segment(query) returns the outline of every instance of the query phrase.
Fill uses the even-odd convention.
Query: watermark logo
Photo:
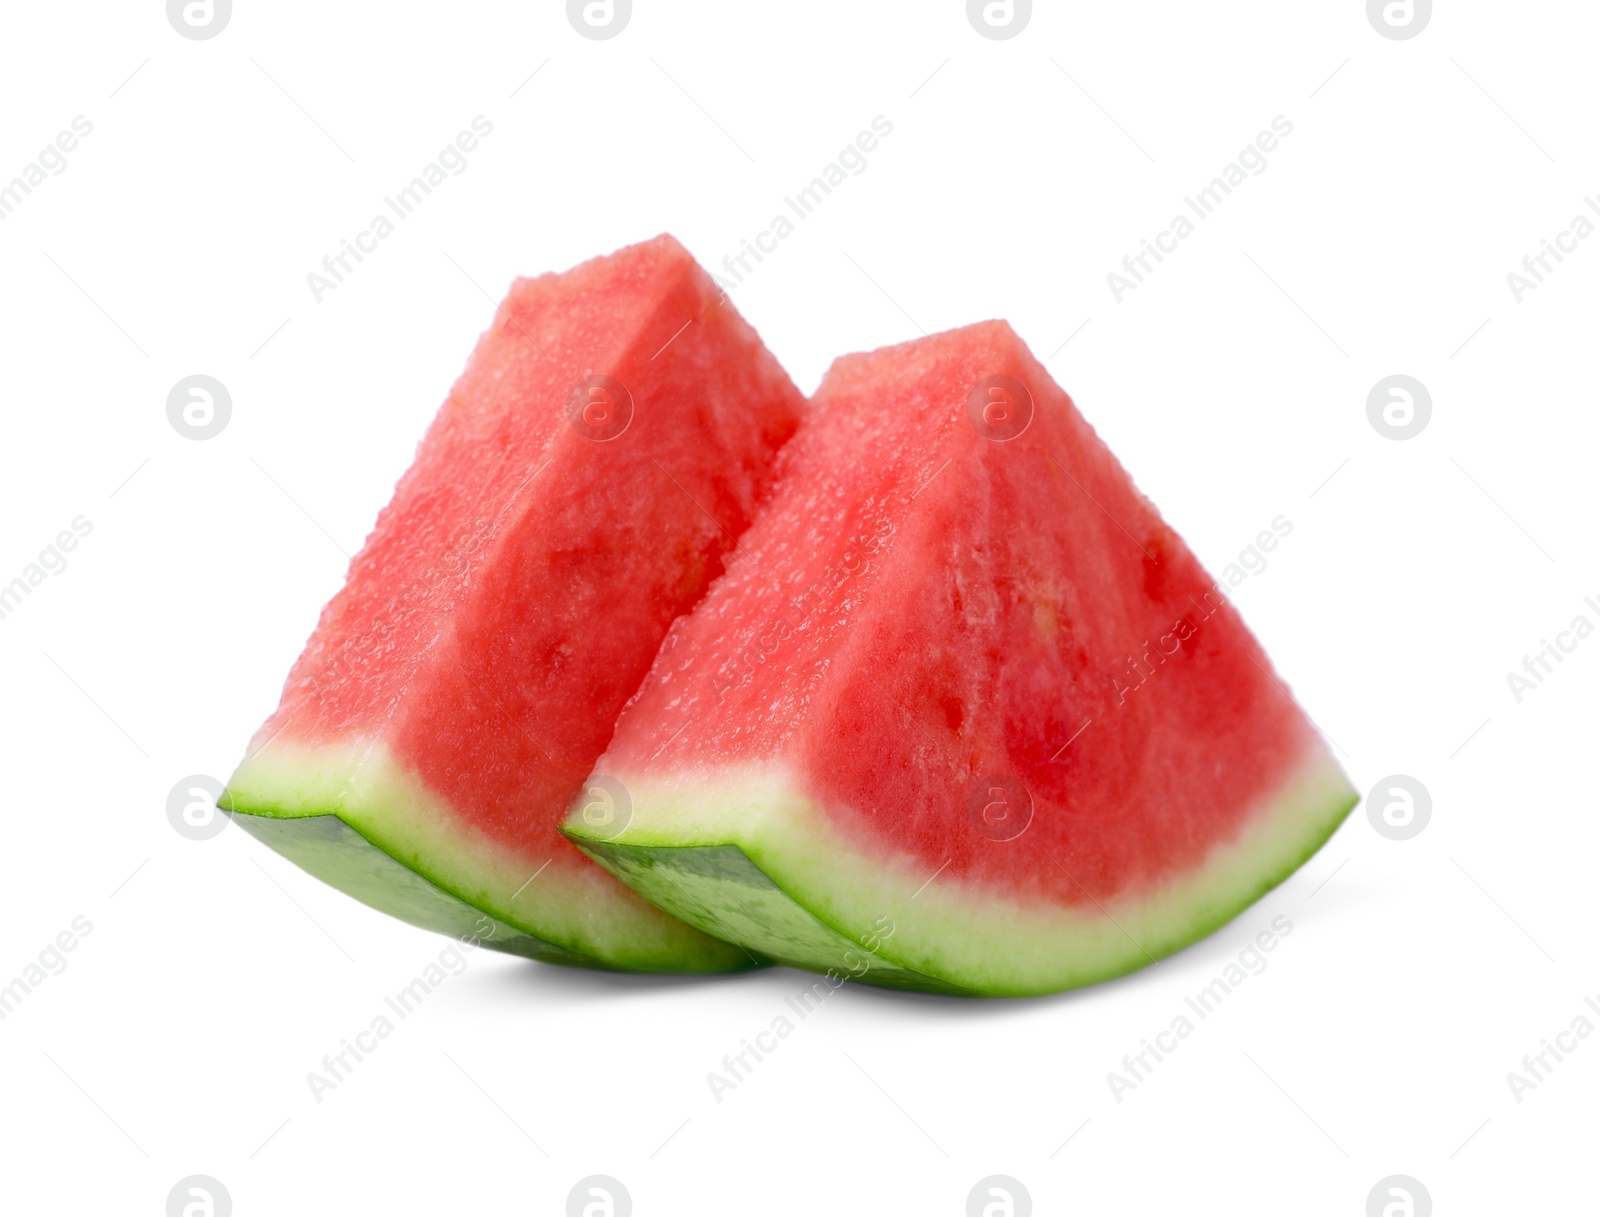
[[[1431,796],[1421,782],[1409,775],[1395,774],[1381,780],[1373,787],[1366,800],[1368,818],[1374,829],[1385,838],[1396,841],[1409,840],[1422,832],[1431,818]]]
[[[1128,294],[1147,282],[1156,269],[1179,250],[1180,245],[1199,230],[1199,225],[1214,215],[1230,196],[1251,178],[1265,173],[1273,162],[1270,157],[1295,130],[1295,124],[1281,113],[1248,144],[1209,183],[1183,199],[1183,207],[1153,239],[1142,238],[1138,252],[1125,255],[1119,269],[1108,273],[1105,280],[1119,306]]]
[[[229,817],[217,807],[217,802],[224,790],[223,784],[208,775],[194,774],[181,780],[172,788],[167,801],[167,816],[174,830],[187,839],[197,841],[208,840],[220,834],[228,825]]]
[[[592,40],[607,40],[617,36],[625,29],[631,18],[632,7],[631,0],[567,0],[567,14],[569,22],[579,35]]]
[[[577,815],[588,835],[603,840],[613,840],[624,832],[631,818],[631,799],[629,793],[619,780],[609,775],[597,774],[589,778],[578,802]]]
[[[1127,1093],[1150,1081],[1157,1067],[1171,1055],[1208,1019],[1236,995],[1238,990],[1250,977],[1262,975],[1270,965],[1267,955],[1276,950],[1295,928],[1288,917],[1280,914],[1273,917],[1267,928],[1260,931],[1207,985],[1184,997],[1184,1008],[1171,1019],[1168,1026],[1141,1040],[1140,1048],[1123,1056],[1120,1069],[1107,1072],[1106,1079],[1111,1095],[1120,1106]]]
[[[579,1180],[570,1191],[566,1203],[566,1217],[630,1217],[632,1210],[631,1196],[625,1186],[615,1178],[603,1175],[592,1175]]]
[[[1554,239],[1542,238],[1539,250],[1524,257],[1519,271],[1508,272],[1507,282],[1516,303],[1521,304],[1529,292],[1536,290],[1557,267],[1566,261],[1566,257],[1577,252],[1581,242],[1586,240],[1597,231],[1595,220],[1579,212],[1573,219],[1569,227],[1558,232]],[[1600,216],[1600,196],[1592,195],[1582,200],[1592,213]]]
[[[323,1055],[319,1069],[313,1068],[306,1076],[309,1092],[319,1106],[325,1095],[351,1080],[356,1066],[375,1053],[420,1006],[450,978],[461,975],[469,965],[469,956],[494,935],[497,923],[485,915],[478,918],[472,936],[462,935],[441,949],[409,983],[384,999],[386,1013],[377,1013],[364,1028],[342,1039],[338,1050]]]
[[[1407,440],[1421,433],[1429,423],[1432,411],[1431,395],[1425,386],[1415,378],[1404,375],[1392,375],[1377,382],[1370,391],[1367,402],[1367,416],[1374,430],[1386,439]]]
[[[621,382],[608,375],[596,374],[579,381],[569,392],[566,405],[566,416],[570,426],[583,437],[596,442],[604,442],[617,438],[626,430],[634,415],[634,402],[630,392]]]
[[[992,1175],[979,1180],[969,1192],[966,1207],[967,1217],[1031,1217],[1032,1211],[1031,1195],[1023,1184],[1012,1176]]]
[[[19,174],[8,182],[0,178],[0,221],[7,219],[35,190],[43,186],[50,176],[61,176],[70,165],[68,155],[78,148],[82,139],[93,133],[95,125],[82,114],[71,119],[70,130],[61,130],[52,143],[45,145],[31,162],[25,165]]]
[[[1549,1081],[1556,1068],[1587,1039],[1595,1033],[1597,1023],[1590,1018],[1590,1013],[1600,1019],[1600,995],[1586,995],[1584,999],[1587,1010],[1572,1018],[1568,1027],[1549,1038],[1541,1038],[1541,1048],[1537,1051],[1524,1055],[1521,1062],[1522,1072],[1515,1070],[1509,1071],[1506,1078],[1511,1095],[1518,1104],[1523,1103],[1526,1092],[1537,1089],[1542,1083]]]
[[[206,375],[191,375],[177,382],[169,392],[167,400],[167,416],[175,431],[184,438],[197,441],[210,439],[221,433],[230,421],[232,409],[231,395],[221,381]]]
[[[969,789],[967,800],[968,820],[975,832],[993,841],[1004,842],[1016,839],[1028,828],[1033,816],[1034,806],[1031,794],[1021,782],[1009,775],[991,775],[978,778]]]
[[[1432,12],[1432,0],[1368,0],[1367,11],[1369,22],[1380,35],[1391,40],[1408,40],[1422,33],[1430,21]]]
[[[1252,542],[1239,552],[1237,558],[1226,565],[1223,569],[1221,582],[1226,582],[1230,590],[1235,589],[1251,577],[1265,572],[1269,564],[1268,554],[1276,550],[1284,540],[1294,532],[1294,522],[1281,513],[1270,521],[1270,529],[1261,530]]]
[[[981,437],[1002,443],[1016,438],[1026,430],[1033,417],[1034,405],[1030,390],[1020,381],[1007,375],[992,375],[979,380],[969,391],[966,407],[967,419]]]
[[[1507,683],[1516,703],[1520,704],[1528,692],[1535,691],[1566,657],[1574,653],[1581,642],[1596,631],[1594,623],[1586,613],[1579,613],[1572,619],[1567,628],[1556,632],[1553,644],[1548,638],[1541,638],[1541,647],[1533,654],[1523,656],[1522,672],[1512,671],[1506,674]],[[1600,617],[1600,598],[1589,596],[1584,601],[1585,607]]]
[[[223,1183],[209,1176],[193,1175],[178,1181],[170,1191],[166,1206],[167,1217],[232,1217],[232,1197]]]
[[[714,1069],[708,1073],[706,1078],[711,1096],[720,1105],[724,1095],[750,1079],[755,1067],[776,1050],[795,1030],[795,1024],[783,1014],[772,1019],[769,1027],[754,1034],[754,1043],[748,1038],[742,1038],[740,1051],[723,1055],[721,1064],[723,1072]]]
[[[463,176],[473,162],[471,156],[495,130],[493,122],[480,113],[447,144],[408,183],[383,199],[383,208],[352,238],[341,238],[338,251],[324,256],[319,270],[307,273],[306,281],[316,303],[321,304],[326,296],[346,283],[359,267],[399,230],[399,225],[412,217],[433,193],[441,188],[449,178]]]
[[[69,965],[68,954],[78,949],[82,941],[93,933],[94,925],[85,915],[79,914],[51,940],[47,942],[21,970],[8,981],[0,975],[0,1021],[4,1021],[15,1012],[31,993],[52,977],[62,974]]]
[[[783,198],[783,208],[752,238],[741,238],[739,250],[722,258],[720,272],[713,272],[713,279],[725,293],[741,285],[767,257],[777,253],[784,240],[799,230],[799,223],[809,219],[825,201],[850,178],[864,174],[870,165],[869,157],[895,129],[892,121],[883,115],[875,115],[870,122],[870,130],[864,128],[804,186]]]
[[[845,970],[833,966],[807,988],[794,995],[785,997],[785,1005],[795,1014],[795,1020],[782,1013],[771,1019],[769,1026],[748,1038],[741,1038],[740,1050],[725,1054],[721,1061],[721,1068],[709,1071],[706,1078],[710,1095],[717,1104],[724,1102],[724,1095],[750,1080],[759,1064],[778,1049],[797,1029],[799,1023],[804,1021],[843,985],[848,977],[859,977],[871,970],[870,958],[852,949],[845,951],[843,958]],[[876,951],[895,931],[895,925],[888,917],[880,915],[860,941],[868,951]]]
[[[1431,1197],[1426,1188],[1416,1179],[1406,1175],[1392,1175],[1379,1181],[1369,1193],[1366,1209],[1367,1217],[1431,1217],[1432,1209]]]
[[[983,37],[994,40],[1007,40],[1020,34],[1030,21],[1032,10],[1031,0],[967,0],[967,16],[974,29]]]
[[[18,610],[23,602],[50,577],[64,573],[69,563],[66,555],[74,551],[83,539],[93,532],[94,523],[85,516],[80,515],[71,520],[70,529],[64,529],[22,569],[22,573],[8,582],[0,583],[0,619],[5,619]]]
[[[224,30],[230,21],[232,12],[232,0],[167,0],[167,14],[169,22],[180,35],[191,40],[207,40],[216,36]]]

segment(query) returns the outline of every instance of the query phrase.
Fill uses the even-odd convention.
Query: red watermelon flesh
[[[645,684],[624,713],[600,770],[629,791],[633,816],[620,832],[569,819],[568,834],[617,875],[689,923],[777,960],[907,987],[1014,993],[1050,991],[1124,972],[1194,941],[1275,885],[1320,845],[1355,802],[1347,782],[1232,605],[1010,328],[997,321],[835,362],[804,426],[781,457],[778,489],[705,602],[674,626]]]
[[[241,823],[328,880],[411,921],[455,932],[476,908],[496,919],[495,944],[537,956],[626,968],[708,970],[749,965],[749,956],[667,917],[598,869],[559,835],[558,822],[608,741],[617,713],[643,677],[670,623],[700,599],[765,492],[775,453],[794,431],[804,401],[752,330],[677,241],[665,236],[558,274],[517,281],[470,360],[287,681],[279,708],[260,730],[223,800]]]

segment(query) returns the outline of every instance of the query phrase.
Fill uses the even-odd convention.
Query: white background
[[[1505,676],[1600,596],[1594,542],[1596,239],[1586,242],[1519,304],[1505,277],[1600,192],[1593,4],[1449,2],[1414,40],[1380,38],[1360,3],[1043,4],[1014,39],[980,38],[956,0],[791,5],[642,0],[616,39],[582,39],[553,0],[444,4],[241,0],[214,40],[179,38],[157,1],[7,5],[0,43],[0,183],[82,114],[95,130],[0,226],[0,584],[18,575],[78,515],[94,530],[0,627],[0,726],[7,786],[0,985],[82,914],[94,930],[0,1026],[0,1130],[8,1210],[160,1215],[178,1178],[201,1172],[224,1182],[238,1214],[560,1213],[580,1176],[614,1175],[646,1214],[962,1213],[980,1176],[1015,1176],[1042,1213],[1362,1214],[1380,1177],[1413,1175],[1442,1214],[1592,1211],[1598,1035],[1516,1102],[1505,1078],[1596,996],[1595,638],[1518,704]],[[1046,1000],[969,1002],[846,988],[718,1104],[705,1077],[810,982],[791,970],[696,982],[586,974],[480,953],[320,1104],[305,1080],[446,945],[324,887],[234,829],[195,843],[168,826],[167,793],[185,774],[228,774],[381,505],[507,284],[670,229],[714,269],[879,114],[895,132],[733,295],[807,392],[833,356],[996,315],[1012,322],[1215,573],[1281,514],[1295,529],[1234,598],[1364,793],[1387,774],[1412,774],[1432,793],[1432,822],[1412,841],[1387,841],[1360,810],[1302,871],[1211,939],[1125,980]],[[470,162],[320,304],[304,278],[480,113],[495,125]],[[1105,278],[1280,114],[1295,132],[1144,284],[1118,304]],[[1279,914],[1293,936],[1137,1089],[1114,1100],[1106,1079]],[[234,400],[227,430],[195,443],[167,423],[167,390],[194,372],[219,377]],[[1368,389],[1394,372],[1421,379],[1434,403],[1422,435],[1396,443],[1367,422]]]

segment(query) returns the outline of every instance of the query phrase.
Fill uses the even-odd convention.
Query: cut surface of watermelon
[[[565,841],[557,827],[608,740],[618,711],[642,679],[670,623],[701,598],[767,488],[775,453],[794,431],[804,400],[753,332],[678,242],[664,236],[562,273],[517,282],[484,335],[288,679],[278,709],[261,728],[221,800],[235,821],[316,875],[412,923],[454,934],[494,922],[483,944],[543,959],[631,970],[717,971],[751,965],[750,955],[665,915],[606,874]]]
[[[574,813],[565,830],[584,850],[655,903],[702,929],[778,961],[894,986],[970,993],[1035,994],[1081,985],[1140,968],[1212,931],[1291,873],[1331,834],[1357,800],[1348,782],[1227,599],[1008,325],[994,321],[835,362],[803,428],[781,456],[775,494],[695,613],[676,622],[597,769],[631,801],[628,822],[598,826]]]

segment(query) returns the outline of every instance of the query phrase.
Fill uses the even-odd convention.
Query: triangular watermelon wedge
[[[804,400],[753,332],[678,242],[663,236],[561,274],[517,281],[481,341],[289,677],[279,707],[260,730],[220,801],[240,825],[314,874],[403,920],[539,959],[633,970],[717,971],[751,966],[751,956],[666,916],[594,866],[562,837],[557,826],[609,738],[618,711],[643,678],[671,621],[701,598],[768,487],[775,453],[795,430]]]
[[[804,426],[780,458],[780,485],[704,602],[674,626],[644,685],[623,714],[599,772],[628,791],[633,813],[624,826],[568,818],[567,834],[607,869],[686,922],[777,961],[891,986],[983,994],[1038,994],[1086,984],[1139,968],[1208,934],[1285,878],[1322,844],[1357,801],[1353,789],[1227,599],[1008,325],[995,321],[835,362]]]

